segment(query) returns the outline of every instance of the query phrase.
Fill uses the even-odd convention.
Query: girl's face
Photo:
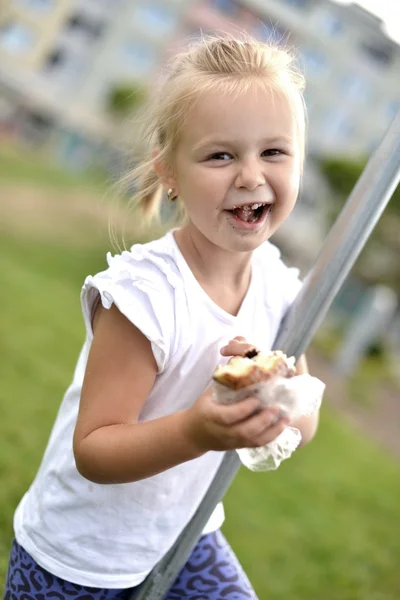
[[[281,96],[255,87],[240,95],[234,96],[209,93],[199,99],[182,128],[173,166],[173,178],[168,182],[186,206],[192,231],[196,231],[215,245],[226,250],[243,252],[253,250],[272,235],[293,209],[299,190],[301,165],[299,141],[297,136],[295,118],[287,101]]]

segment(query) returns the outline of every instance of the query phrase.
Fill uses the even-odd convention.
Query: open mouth
[[[272,208],[272,203],[256,203],[254,204],[250,204],[239,207],[234,207],[228,211],[241,221],[247,223],[257,223],[262,221],[263,219]]]

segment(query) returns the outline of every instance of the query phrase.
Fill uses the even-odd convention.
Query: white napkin
[[[213,381],[213,393],[215,401],[221,404],[229,404],[237,402],[251,396],[255,396],[259,398],[263,407],[279,407],[282,413],[287,414],[291,421],[296,421],[299,417],[314,414],[320,407],[325,387],[324,383],[317,378],[307,374],[303,374],[290,378],[274,377],[271,381],[261,382],[236,391]],[[290,457],[301,441],[301,432],[296,428],[288,426],[277,438],[265,446],[258,448],[247,448],[237,450],[241,462],[252,471],[265,471],[277,469],[282,461]]]

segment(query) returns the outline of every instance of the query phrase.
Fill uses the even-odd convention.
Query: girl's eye
[[[269,150],[265,150],[262,154],[262,156],[278,156],[284,154],[284,152],[278,149],[267,149]]]
[[[206,159],[209,160],[228,160],[232,159],[232,155],[226,152],[218,152],[211,155]]]

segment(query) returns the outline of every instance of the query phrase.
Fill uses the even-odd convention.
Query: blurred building
[[[109,143],[115,133],[115,125],[109,111],[110,96],[117,87],[126,84],[141,86],[158,66],[164,49],[170,42],[181,20],[181,14],[189,0],[168,0],[149,2],[145,0],[14,0],[0,10],[0,136],[14,135],[37,145],[44,143],[55,149],[60,159],[71,166],[84,167],[91,159],[99,144]]]
[[[400,91],[398,81],[400,70],[400,46],[387,36],[382,21],[356,4],[342,5],[328,0],[246,0],[246,5],[263,16],[273,35],[300,49],[300,58],[307,77],[306,101],[310,117],[309,149],[318,154],[338,154],[342,152],[356,155],[369,154],[375,147],[400,106]]]
[[[315,155],[336,153],[368,154],[376,145],[400,104],[398,77],[400,70],[400,47],[386,35],[380,20],[356,5],[340,5],[331,0],[12,0],[0,12],[0,130],[5,134],[15,131],[38,143],[59,127],[68,133],[64,150],[71,155],[89,140],[95,142],[108,140],[113,130],[113,122],[108,111],[110,94],[115,87],[129,81],[141,86],[157,72],[167,53],[201,32],[234,32],[243,29],[262,39],[274,39],[298,47],[307,78],[306,100],[310,116],[309,151]]]
[[[380,20],[357,5],[340,5],[331,0],[199,0],[192,2],[182,17],[187,33],[221,31],[234,32],[244,29],[255,37],[289,45],[298,50],[300,64],[306,75],[307,84],[305,97],[309,115],[308,154],[300,198],[293,213],[275,235],[275,240],[296,263],[306,271],[313,262],[330,226],[329,207],[333,200],[332,195],[313,158],[323,155],[352,155],[356,157],[368,156],[378,143],[400,106],[400,89],[398,81],[400,70],[400,46],[388,37]]]
[[[184,16],[188,31],[193,32],[200,27],[205,31],[236,31],[241,27],[260,39],[271,39],[294,46],[299,52],[300,63],[306,74],[307,81],[306,102],[310,117],[309,132],[309,151],[318,155],[347,153],[355,155],[368,154],[375,147],[400,106],[400,91],[398,81],[400,70],[400,46],[386,35],[382,21],[356,4],[340,5],[331,0],[201,0],[191,4]]]

